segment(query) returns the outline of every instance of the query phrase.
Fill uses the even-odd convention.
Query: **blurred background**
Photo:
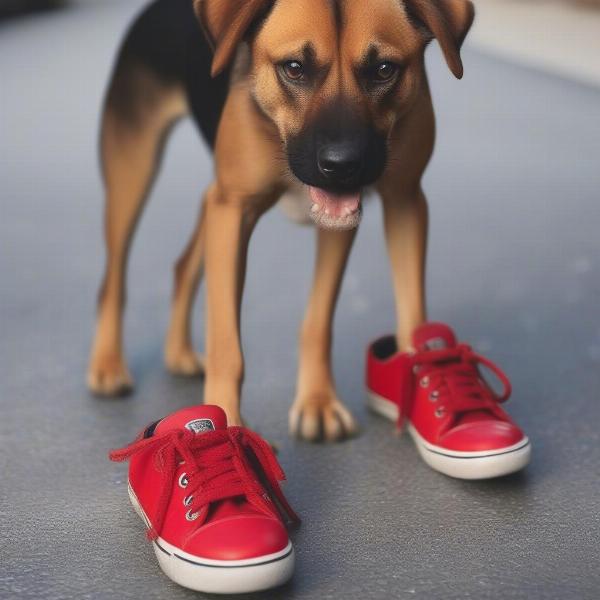
[[[600,402],[600,0],[476,0],[477,19],[464,51],[465,77],[460,83],[451,77],[435,44],[428,51],[428,64],[438,121],[438,145],[424,183],[432,207],[428,281],[430,318],[445,321],[510,374],[515,394],[508,409],[533,440],[534,459],[525,472],[494,482],[469,482],[447,479],[424,466],[409,440],[393,435],[388,424],[367,413],[363,403],[363,353],[368,340],[394,329],[394,310],[378,202],[368,203],[348,269],[337,314],[334,360],[339,393],[361,421],[362,436],[331,448],[297,443],[286,437],[287,410],[294,396],[297,332],[308,291],[314,255],[314,231],[291,224],[276,210],[262,220],[252,240],[243,315],[243,334],[247,365],[243,407],[252,426],[280,446],[280,459],[289,476],[287,495],[306,520],[294,539],[298,560],[296,577],[286,588],[260,596],[268,598],[581,599],[597,600],[600,587]],[[145,3],[141,0],[0,0],[0,523],[0,599],[198,598],[163,577],[126,498],[126,468],[107,462],[107,449],[127,443],[145,423],[202,399],[202,381],[172,379],[162,367],[162,345],[167,323],[173,264],[185,243],[213,168],[190,122],[181,123],[169,144],[163,169],[143,217],[130,260],[125,350],[138,387],[131,398],[109,401],[89,397],[84,381],[103,257],[101,228],[103,200],[96,149],[100,106],[115,52],[128,24]],[[201,350],[204,299],[200,293],[195,322],[196,341]]]

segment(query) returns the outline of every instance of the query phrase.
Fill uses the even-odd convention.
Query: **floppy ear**
[[[436,38],[444,54],[447,64],[454,75],[460,79],[463,75],[463,68],[460,51],[463,42],[473,22],[475,11],[473,3],[469,0],[405,0],[405,5],[409,16]]]
[[[257,16],[270,5],[269,0],[193,0],[195,12],[214,51],[214,56],[211,71],[212,76],[218,75],[232,59],[237,46]]]

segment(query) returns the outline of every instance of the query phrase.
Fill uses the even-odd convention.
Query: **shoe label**
[[[185,425],[187,429],[197,434],[209,431],[215,431],[215,427],[213,421],[207,418],[202,418],[200,419],[196,419],[189,422]]]
[[[429,350],[434,350],[443,349],[447,347],[446,340],[441,337],[436,337],[438,338],[433,338],[429,340],[425,343],[425,347]]]

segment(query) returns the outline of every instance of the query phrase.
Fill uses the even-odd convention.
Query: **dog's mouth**
[[[310,215],[313,221],[319,226],[323,228],[330,229],[345,230],[357,227],[361,219],[362,209],[362,190],[358,190],[354,192],[335,193],[313,186],[309,186],[309,192],[311,203]]]

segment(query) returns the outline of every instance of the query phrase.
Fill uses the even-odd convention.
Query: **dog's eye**
[[[297,81],[302,80],[304,76],[304,68],[302,64],[297,61],[294,60],[283,63],[282,68],[285,74],[290,80]]]
[[[384,83],[389,81],[398,73],[399,67],[395,64],[391,62],[382,62],[376,66],[373,73],[373,77],[375,81]]]

